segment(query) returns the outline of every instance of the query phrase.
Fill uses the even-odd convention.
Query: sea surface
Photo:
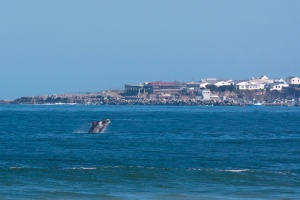
[[[181,106],[130,106],[76,105],[0,105],[0,200],[31,199],[155,199],[210,199],[214,200],[225,199],[300,199],[300,107],[243,107]],[[109,118],[112,122],[102,134],[87,134],[91,121]]]

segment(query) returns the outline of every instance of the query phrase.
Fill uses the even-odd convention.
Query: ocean
[[[214,200],[225,199],[300,199],[300,107],[254,107],[172,106],[116,106],[94,105],[0,105],[0,200],[31,199],[155,199],[210,199]],[[111,123],[102,134],[87,134],[91,122],[107,118],[111,119]]]

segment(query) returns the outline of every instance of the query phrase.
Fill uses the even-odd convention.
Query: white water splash
[[[249,169],[238,169],[234,170],[223,170],[229,172],[233,172],[237,173],[242,172],[249,171]]]
[[[73,168],[70,169],[74,170],[95,170],[98,168],[94,167],[77,167]]]

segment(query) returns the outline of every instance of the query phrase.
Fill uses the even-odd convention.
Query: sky
[[[289,76],[300,76],[300,0],[205,0],[165,0],[161,1],[145,0],[117,0],[63,0],[42,1],[38,0],[17,1],[13,0],[0,0],[0,99],[15,99],[23,96],[100,91],[110,89],[123,89],[125,83],[132,84],[155,81],[197,81],[201,78],[244,79],[266,75],[271,78],[285,78]]]

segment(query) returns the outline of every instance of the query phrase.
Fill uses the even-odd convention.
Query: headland
[[[74,94],[57,94],[23,97],[13,100],[0,100],[0,104],[75,104],[98,105],[168,105],[197,106],[201,105],[208,106],[281,106],[300,106],[300,78],[296,77],[289,77],[285,79],[271,79],[266,76],[262,76],[258,78],[252,78],[248,80],[225,80],[212,78],[202,79],[200,81],[182,82],[177,81],[169,82],[158,81],[154,82],[147,82],[136,84],[125,84],[124,89],[82,93]]]

